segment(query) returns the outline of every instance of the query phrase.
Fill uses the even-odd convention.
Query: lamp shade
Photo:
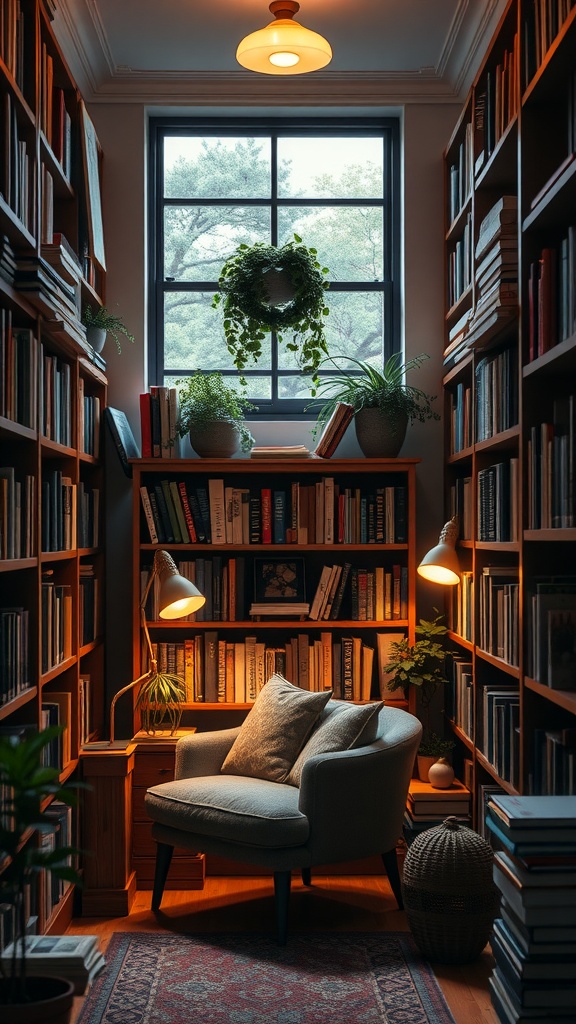
[[[446,585],[457,585],[460,581],[460,566],[455,547],[458,534],[459,522],[458,517],[454,516],[443,528],[440,534],[439,543],[427,552],[417,569],[419,575],[428,581]]]
[[[237,47],[236,59],[244,67],[252,71],[275,75],[291,75],[308,73],[325,67],[332,58],[332,51],[328,42],[320,35],[293,21],[293,15],[298,12],[300,5],[294,0],[274,0],[268,7],[275,18],[269,25],[246,36]]]
[[[158,613],[161,619],[178,619],[194,612],[204,605],[205,598],[191,581],[180,575],[172,558],[166,551],[160,550],[155,553],[154,564],[154,570],[158,575],[160,582],[158,601]]]

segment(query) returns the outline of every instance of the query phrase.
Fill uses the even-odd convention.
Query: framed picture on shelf
[[[305,563],[303,558],[255,558],[254,563],[255,582],[254,587],[254,602],[272,604],[299,604],[306,601],[305,590]]]

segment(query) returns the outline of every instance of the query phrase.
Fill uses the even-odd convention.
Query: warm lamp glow
[[[192,582],[179,574],[176,566],[170,555],[166,551],[160,550],[155,555],[153,573],[157,573],[160,581],[160,587],[158,601],[159,617],[163,619],[177,619],[197,611],[205,602],[205,598],[198,590]]]
[[[241,41],[237,48],[236,59],[244,67],[252,71],[275,75],[308,73],[325,67],[332,58],[332,51],[328,42],[320,35],[293,21],[293,15],[297,13],[300,5],[294,0],[273,0],[269,7],[271,13],[275,16],[275,20],[265,27],[250,34]]]
[[[422,560],[417,570],[418,574],[428,581],[444,585],[457,585],[460,581],[460,567],[458,557],[455,548],[459,526],[458,516],[454,516],[443,528],[440,534],[438,545],[429,550]]]

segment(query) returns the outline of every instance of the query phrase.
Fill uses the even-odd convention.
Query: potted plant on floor
[[[81,321],[86,329],[87,340],[96,353],[100,353],[104,347],[107,336],[110,333],[115,340],[119,355],[122,350],[119,335],[123,334],[130,342],[134,342],[134,335],[129,332],[120,316],[110,313],[106,306],[96,307],[87,304],[83,311]]]
[[[410,644],[407,638],[391,643],[389,660],[384,670],[388,677],[388,688],[392,691],[403,689],[406,695],[410,685],[419,689],[423,734],[418,753],[419,775],[423,781],[428,781],[428,769],[440,759],[447,759],[455,743],[438,735],[431,727],[431,706],[435,695],[447,685],[446,662],[449,652],[445,644],[448,629],[442,622],[443,616],[438,612],[433,620],[420,619],[415,631],[417,638],[414,644]]]
[[[29,1022],[65,1024],[72,1012],[74,987],[68,979],[29,975],[25,945],[27,890],[38,872],[49,871],[55,877],[78,884],[81,880],[71,861],[79,852],[72,846],[43,849],[38,842],[38,833],[54,832],[54,823],[47,812],[46,803],[52,798],[71,806],[76,802],[76,795],[72,788],[60,785],[58,768],[43,766],[43,750],[63,732],[62,726],[53,726],[41,732],[32,731],[0,736],[0,902],[13,907],[15,941],[9,970],[0,979],[0,1018],[4,1024]]]
[[[249,363],[256,363],[262,354],[262,343],[267,333],[275,332],[279,343],[285,342],[286,350],[295,354],[298,365],[303,373],[314,375],[320,362],[328,353],[325,335],[325,318],[329,313],[325,297],[328,269],[319,263],[317,250],[304,244],[296,233],[293,240],[280,247],[258,242],[251,246],[242,243],[223,265],[218,282],[219,288],[213,299],[213,307],[222,311],[224,332],[228,349],[238,370],[242,372]]]
[[[403,363],[400,355],[396,353],[387,359],[382,369],[378,369],[369,362],[346,356],[346,367],[341,368],[333,357],[328,357],[321,365],[331,364],[338,371],[331,376],[322,376],[316,390],[323,403],[319,412],[316,430],[322,429],[329,419],[338,403],[344,403],[353,407],[356,434],[361,450],[366,457],[395,458],[398,454],[404,441],[408,424],[414,422],[440,418],[430,404],[436,399],[415,386],[407,384],[405,378],[406,373],[420,367],[429,357],[425,352]]]
[[[254,438],[244,421],[244,413],[257,409],[241,392],[228,385],[219,371],[207,373],[198,370],[190,377],[177,380],[179,407],[178,431],[181,437],[189,435],[192,447],[202,457],[231,457],[240,448],[242,452],[249,452],[254,443]]]

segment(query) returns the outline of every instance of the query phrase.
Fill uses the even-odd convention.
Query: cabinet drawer
[[[187,857],[173,858],[165,885],[165,890],[199,890],[203,888],[205,877],[205,858],[203,854],[194,855],[189,853]],[[138,889],[153,889],[155,858],[134,856],[132,866],[136,873]]]
[[[136,752],[133,776],[133,786],[147,788],[161,782],[171,781],[174,775],[175,757],[173,752],[143,753]]]

